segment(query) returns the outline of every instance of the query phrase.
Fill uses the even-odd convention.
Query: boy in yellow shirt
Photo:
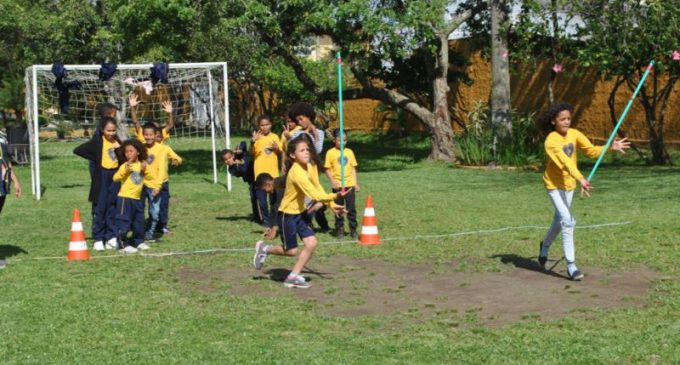
[[[154,184],[157,188],[144,187],[144,197],[149,203],[149,226],[145,234],[145,241],[152,242],[155,240],[155,233],[159,225],[162,208],[162,193],[164,189],[168,184],[169,179],[168,170],[168,161],[171,161],[174,166],[181,164],[182,160],[170,147],[162,143],[158,143],[156,138],[159,133],[159,129],[153,122],[147,122],[143,128],[143,134],[145,141],[144,147],[146,148],[147,158],[145,161],[146,165],[146,170],[149,171],[154,180]]]
[[[131,119],[135,128],[135,136],[140,142],[145,143],[145,139],[143,133],[143,129],[137,115],[137,108],[139,104],[138,96],[134,92],[128,97],[128,102],[130,106]],[[166,142],[170,137],[170,131],[174,126],[172,102],[167,100],[162,103],[163,110],[167,115],[167,121],[165,127],[161,128],[159,123],[155,122],[153,123],[160,129],[160,140],[157,139],[157,142]]]
[[[357,230],[357,218],[355,200],[355,192],[360,190],[356,168],[358,164],[352,150],[346,147],[347,139],[347,133],[343,133],[344,140],[343,161],[340,158],[341,154],[340,145],[340,130],[336,128],[333,132],[335,146],[327,151],[324,165],[326,174],[333,187],[332,191],[336,193],[341,191],[342,172],[342,165],[344,165],[344,172],[345,188],[354,188],[343,198],[335,201],[336,204],[346,206],[347,214],[351,238],[358,239]],[[344,238],[344,216],[336,216],[335,221],[336,237],[340,238]]]
[[[146,148],[139,142],[133,138],[122,143],[122,147],[124,151],[126,162],[120,166],[112,179],[121,184],[116,201],[116,225],[119,244],[123,246],[121,252],[126,253],[135,253],[140,249],[144,250],[151,248],[144,243],[144,202],[141,198],[143,187],[148,187],[157,191],[159,187],[151,173],[141,161],[147,160]],[[133,236],[131,240],[126,240],[127,232],[133,230]]]
[[[281,151],[281,142],[278,136],[271,132],[272,123],[270,117],[264,115],[257,118],[258,130],[253,132],[250,151],[254,161],[254,180],[262,173],[267,173],[274,178],[279,177],[279,160],[278,156]],[[255,194],[258,205],[258,223],[268,227],[270,223],[269,205],[274,206],[273,195],[267,193],[255,185]]]
[[[552,223],[540,245],[538,260],[542,268],[546,264],[550,247],[557,234],[561,231],[568,276],[572,280],[581,280],[584,276],[575,264],[575,250],[573,233],[576,221],[571,211],[571,204],[577,180],[581,186],[581,194],[590,196],[591,183],[579,172],[577,165],[577,149],[591,158],[597,158],[602,150],[602,146],[595,146],[578,130],[571,128],[573,107],[569,104],[564,102],[555,102],[539,119],[539,123],[547,129],[553,130],[548,135],[545,141],[545,151],[547,159],[546,167],[543,177],[544,184],[555,210]],[[625,139],[613,141],[612,150],[623,153],[631,145]]]

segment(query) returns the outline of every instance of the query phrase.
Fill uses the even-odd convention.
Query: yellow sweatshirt
[[[306,211],[304,200],[305,196],[317,201],[322,202],[333,208],[335,205],[333,201],[337,195],[330,193],[325,193],[319,182],[316,166],[308,164],[306,169],[297,163],[294,163],[289,171],[286,179],[285,192],[280,205],[279,211],[289,214],[300,214]],[[312,176],[316,173],[316,179]]]
[[[590,158],[597,158],[602,150],[603,146],[594,146],[587,137],[577,130],[570,128],[564,136],[555,131],[551,132],[546,139],[544,145],[547,158],[546,168],[543,177],[544,185],[546,189],[551,190],[557,189],[564,190],[575,190],[577,181],[584,178],[577,166],[577,149]]]
[[[131,171],[127,171],[127,163],[122,164],[114,175],[113,180],[117,182],[122,182],[118,196],[124,198],[128,198],[138,200],[140,199],[143,186],[147,186],[153,189],[159,187],[154,184],[154,178],[151,174],[148,169],[142,171],[140,162],[133,162]]]
[[[262,173],[268,173],[274,178],[279,177],[279,166],[278,153],[271,149],[272,143],[276,143],[279,149],[282,149],[281,141],[277,135],[273,133],[269,133],[269,134],[260,138],[252,144],[251,151],[254,158],[254,174],[255,178]]]
[[[163,183],[169,181],[168,166],[169,160],[178,160],[181,164],[182,160],[181,157],[174,152],[171,147],[162,143],[155,143],[152,147],[146,147],[148,156],[147,161],[147,168],[154,178],[155,184],[160,187]]]

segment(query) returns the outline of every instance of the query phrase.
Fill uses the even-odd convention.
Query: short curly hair
[[[291,119],[296,120],[297,116],[302,115],[306,116],[313,122],[314,122],[316,114],[314,107],[310,104],[306,102],[297,102],[292,105],[288,114]]]
[[[554,130],[552,123],[559,113],[566,110],[573,114],[574,108],[570,103],[562,101],[557,101],[552,104],[539,116],[538,121],[539,126],[546,134]]]
[[[138,152],[138,161],[146,161],[148,158],[147,150],[145,146],[139,141],[136,139],[128,139],[121,144],[121,149],[124,154],[126,146],[131,146],[135,148]]]

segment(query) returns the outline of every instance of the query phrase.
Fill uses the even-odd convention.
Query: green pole
[[[346,166],[344,155],[344,142],[343,99],[342,92],[343,88],[342,75],[342,62],[341,53],[342,52],[338,51],[336,57],[337,62],[338,84],[338,106],[339,128],[339,133],[338,135],[340,143],[340,154],[341,176],[341,188],[343,192],[345,188],[345,164]]]
[[[591,181],[594,175],[606,152],[612,143],[618,130],[620,127],[630,109],[637,95],[645,82],[646,79],[653,67],[655,63],[653,59],[649,64],[646,70],[638,84],[633,94],[627,104],[608,140],[601,152],[587,179],[589,181]]]

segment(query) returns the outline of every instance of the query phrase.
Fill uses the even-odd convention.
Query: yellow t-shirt
[[[119,166],[117,157],[115,151],[114,144],[113,142],[109,142],[106,138],[102,136],[102,150],[101,167],[105,169],[115,169]]]
[[[143,128],[139,128],[141,129],[136,129],[136,136],[137,140],[143,143],[145,143],[145,139],[143,133]],[[167,141],[170,137],[170,133],[166,128],[162,128],[161,131],[162,138],[162,142],[163,142]]]
[[[169,160],[178,160],[181,164],[182,160],[181,157],[174,152],[171,147],[162,143],[154,143],[153,147],[147,147],[147,152],[148,156],[147,161],[147,168],[154,178],[154,184],[160,188],[161,184],[169,180],[168,165]]]
[[[278,153],[271,149],[272,143],[276,143],[280,150],[282,146],[278,136],[272,132],[267,135],[262,137],[253,143],[251,147],[251,151],[254,158],[254,174],[255,178],[262,173],[268,173],[274,178],[279,177],[279,170]]]
[[[331,173],[334,180],[341,182],[341,173],[340,150],[334,146],[326,152],[324,167],[331,170]],[[345,187],[354,187],[356,184],[356,179],[353,170],[358,165],[353,151],[348,148],[344,148],[344,167]]]
[[[119,197],[139,200],[140,199],[143,186],[147,186],[153,188],[158,188],[153,185],[153,177],[148,169],[142,171],[140,162],[134,162],[132,165],[132,171],[128,172],[126,163],[121,165],[118,170],[113,176],[113,180],[117,182],[121,182],[121,186],[118,195]]]
[[[278,211],[290,214],[300,214],[306,211],[305,202],[305,197],[309,197],[313,200],[323,202],[327,204],[332,208],[334,205],[333,201],[336,195],[331,193],[326,193],[318,182],[318,172],[316,177],[317,183],[312,182],[312,177],[309,175],[314,175],[315,166],[308,164],[306,169],[297,163],[293,163],[291,168],[287,175],[284,194]]]
[[[594,146],[587,137],[577,130],[569,128],[565,136],[555,131],[551,132],[547,137],[544,145],[547,158],[546,168],[543,177],[544,185],[546,189],[551,190],[557,189],[564,190],[575,190],[578,181],[584,177],[578,169],[577,164],[577,149],[590,158],[597,158],[602,150],[603,146]]]

